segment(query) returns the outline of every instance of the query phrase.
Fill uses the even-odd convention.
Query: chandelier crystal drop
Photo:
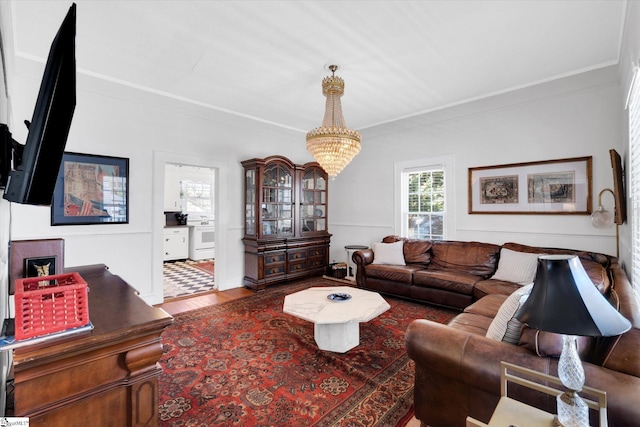
[[[361,136],[359,132],[347,128],[343,116],[340,99],[344,92],[344,80],[334,74],[338,68],[335,64],[328,67],[332,72],[332,76],[325,77],[322,82],[323,94],[326,98],[326,107],[322,126],[308,132],[306,138],[306,147],[330,178],[334,179],[344,168],[360,151]]]

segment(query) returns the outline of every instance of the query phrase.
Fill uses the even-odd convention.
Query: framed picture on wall
[[[56,182],[51,211],[51,225],[58,225],[117,224],[129,223],[129,159],[116,157],[65,152]]]
[[[468,213],[473,214],[566,214],[589,215],[592,210],[592,157],[572,158],[469,168],[468,175]]]

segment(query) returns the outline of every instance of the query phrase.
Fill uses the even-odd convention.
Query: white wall
[[[622,138],[621,113],[616,67],[611,67],[572,77],[397,122],[363,131],[362,152],[331,184],[329,197],[330,209],[330,229],[333,234],[331,259],[344,259],[344,244],[372,244],[388,234],[399,232],[394,226],[395,215],[394,162],[452,154],[456,172],[447,184],[454,186],[454,232],[446,237],[453,240],[477,240],[501,244],[509,240],[527,244],[592,250],[615,255],[615,229],[600,230],[593,228],[588,215],[471,215],[467,213],[468,181],[468,168],[473,167],[585,156],[593,156],[593,183],[594,205],[601,188],[612,187],[613,179],[608,150],[615,147]]]
[[[130,222],[125,225],[50,226],[50,208],[12,204],[11,238],[15,240],[54,237],[65,238],[65,266],[103,263],[138,290],[147,302],[154,304],[162,301],[162,252],[161,237],[163,221],[162,206],[165,162],[211,167],[217,170],[216,193],[225,201],[221,212],[216,212],[217,237],[222,242],[216,251],[217,258],[226,266],[216,266],[216,282],[220,290],[241,286],[243,274],[243,247],[240,240],[243,232],[242,185],[243,174],[240,160],[282,153],[298,164],[313,160],[305,147],[304,134],[238,117],[98,79],[79,73],[78,77],[77,104],[66,150],[84,153],[126,157],[130,159]],[[18,58],[13,100],[13,111],[18,123],[31,116],[44,65]],[[26,138],[26,131],[17,125],[13,136],[22,143]]]
[[[529,244],[593,250],[615,254],[614,229],[599,230],[592,227],[587,216],[499,215],[468,215],[467,210],[467,171],[469,167],[593,155],[594,204],[600,189],[613,186],[608,149],[619,147],[624,138],[620,84],[615,66],[381,126],[363,130],[362,152],[329,186],[329,229],[333,234],[330,259],[345,260],[345,244],[369,244],[395,232],[394,162],[423,157],[453,155],[456,172],[450,184],[454,184],[454,232],[447,238],[495,242],[516,241]],[[216,214],[217,244],[217,284],[222,289],[241,286],[243,274],[242,159],[281,154],[300,164],[311,160],[302,133],[228,114],[80,74],[78,78],[78,102],[66,150],[130,158],[130,224],[50,227],[49,208],[12,205],[11,239],[62,237],[66,243],[65,266],[104,263],[136,288],[149,303],[160,303],[162,294],[161,265],[162,201],[165,163],[181,163],[216,168],[217,193],[225,202]],[[17,57],[12,102],[14,121],[18,123],[31,115],[44,65]],[[23,143],[26,133],[21,126],[15,126],[14,137]]]
[[[607,149],[621,139],[619,89],[615,68],[608,68],[383,126],[363,130],[363,151],[329,186],[329,228],[333,234],[331,259],[344,260],[344,244],[369,244],[395,232],[393,173],[395,161],[452,154],[455,160],[454,192],[455,196],[455,231],[451,239],[498,242],[513,241],[532,244],[594,250],[615,254],[615,241],[612,230],[597,230],[591,226],[587,216],[467,215],[467,171],[469,167],[591,155],[594,159],[594,193],[613,184]],[[217,231],[224,240],[216,256],[225,262],[217,271],[220,290],[241,286],[243,274],[242,219],[242,170],[239,162],[247,158],[281,154],[300,164],[312,159],[305,149],[304,135],[265,124],[224,114],[80,75],[77,107],[66,150],[130,158],[130,223],[126,225],[50,226],[49,208],[13,205],[12,239],[63,237],[66,243],[65,266],[104,263],[134,286],[149,303],[161,302],[161,260],[162,192],[164,163],[180,163],[214,167],[222,176],[216,183],[223,186],[225,204],[216,215]],[[22,73],[16,77],[15,117],[30,117],[42,67],[20,59]],[[25,141],[18,130],[16,140]]]

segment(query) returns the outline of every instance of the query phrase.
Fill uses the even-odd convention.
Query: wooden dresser
[[[94,330],[14,349],[13,369],[14,383],[14,416],[30,417],[30,426],[98,427],[103,426],[158,426],[158,378],[161,368],[158,362],[162,354],[161,332],[174,320],[164,310],[150,306],[137,296],[136,291],[119,277],[110,273],[103,264],[66,269],[78,272],[89,285],[89,314]]]

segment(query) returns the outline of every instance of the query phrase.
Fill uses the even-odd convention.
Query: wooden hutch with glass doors
[[[328,184],[327,175],[321,167],[315,162],[297,166],[284,156],[271,156],[264,159],[254,159],[243,161],[245,189],[245,234],[243,240],[245,248],[245,268],[244,285],[254,290],[260,290],[271,284],[322,274],[329,261],[330,236],[327,223]]]

